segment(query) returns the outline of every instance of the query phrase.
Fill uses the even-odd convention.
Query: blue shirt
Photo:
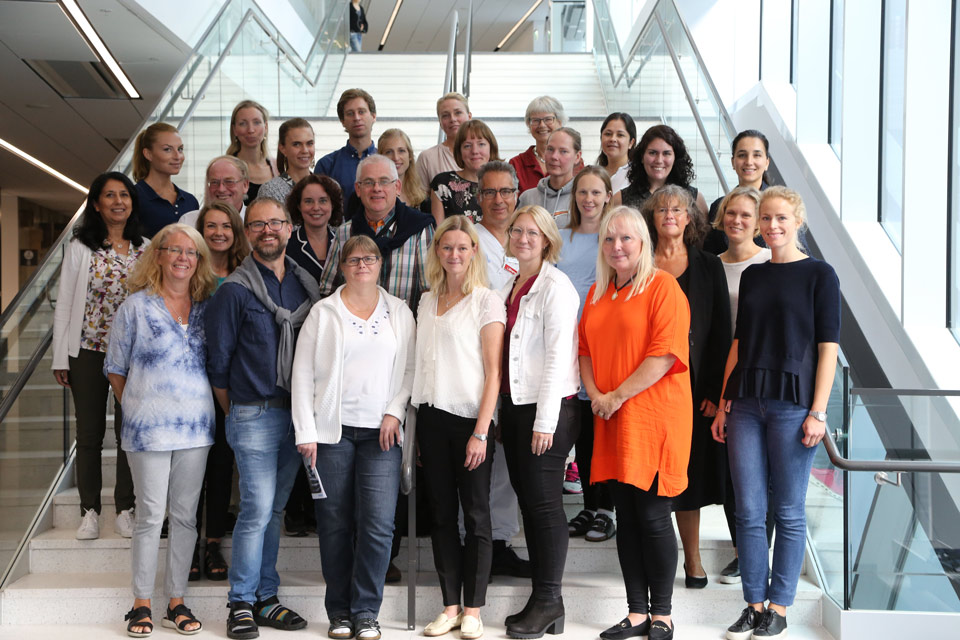
[[[175,203],[171,203],[156,193],[146,182],[142,180],[134,185],[138,192],[139,204],[139,214],[143,229],[144,237],[151,238],[168,224],[178,222],[182,215],[199,209],[199,203],[193,195],[175,186],[177,196]]]
[[[225,282],[217,291],[211,300],[205,316],[208,345],[207,373],[212,387],[229,389],[230,401],[250,403],[289,396],[289,392],[276,385],[277,373],[276,364],[279,340],[279,331],[273,314],[246,288],[234,282]],[[309,296],[289,267],[281,283],[272,271],[257,261],[256,265],[260,272],[269,296],[279,306],[294,312]],[[251,254],[246,260],[256,260]],[[293,262],[287,257],[288,264]]]
[[[348,142],[345,146],[324,156],[317,162],[314,173],[331,177],[340,184],[343,192],[343,204],[347,203],[354,192],[354,185],[356,181],[356,173],[360,160],[372,154],[377,153],[376,146],[372,143],[361,155]]]
[[[212,445],[214,440],[214,408],[205,366],[206,358],[204,323],[206,302],[196,302],[192,305],[186,330],[171,316],[161,296],[142,290],[128,296],[115,315],[104,365],[104,373],[124,376],[126,380],[122,395],[122,421],[121,442],[123,450],[133,452],[178,450]]]
[[[557,268],[570,278],[578,294],[580,301],[577,317],[579,323],[589,290],[596,280],[596,269],[597,257],[599,252],[598,233],[585,234],[564,229],[560,231],[563,242]],[[577,397],[582,400],[590,400],[582,383]]]

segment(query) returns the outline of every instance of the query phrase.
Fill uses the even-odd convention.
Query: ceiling
[[[139,100],[92,98],[63,98],[32,70],[24,60],[93,61],[97,59],[54,0],[0,0],[0,136],[81,184],[88,185],[95,176],[107,168],[154,107],[190,53],[190,48],[134,0],[79,0],[80,6],[143,97]],[[459,10],[464,26],[470,0],[437,1],[427,0],[404,0],[384,52],[446,51],[448,44],[452,12]],[[73,213],[82,201],[82,194],[0,148],[0,189],[55,210]],[[473,38],[475,51],[491,51],[532,4],[533,0],[475,0]],[[394,5],[393,0],[370,0],[368,12],[370,27],[363,50],[375,51]],[[531,46],[530,25],[523,27],[513,39],[525,48]],[[531,18],[542,19],[548,10],[545,1]],[[271,0],[258,0],[269,16]]]

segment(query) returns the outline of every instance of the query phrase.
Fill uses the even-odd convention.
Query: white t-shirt
[[[731,328],[731,338],[735,331],[737,318],[740,282],[741,276],[744,270],[751,265],[763,263],[769,261],[771,257],[771,252],[769,248],[761,248],[759,252],[753,257],[741,262],[733,263],[722,262],[724,269],[730,297],[730,305],[732,317]]]
[[[368,319],[364,320],[350,312],[337,294],[338,307],[343,324],[343,365],[341,407],[341,421],[343,425],[362,428],[379,428],[390,400],[391,377],[397,350],[397,341],[390,323],[390,314],[384,297],[380,295],[377,306]]]
[[[630,182],[627,176],[630,167],[630,163],[628,162],[614,173],[611,177],[612,193],[615,194],[624,188],[629,186]]]
[[[496,292],[480,286],[458,302],[441,316],[437,316],[437,297],[434,291],[424,292],[419,305],[416,350],[416,368],[411,402],[416,406],[426,404],[464,418],[477,418],[485,379],[480,334],[481,329],[491,323],[501,323],[501,332],[507,320],[504,302]]]
[[[479,239],[479,244],[483,252],[487,266],[487,273],[490,289],[497,291],[515,278],[519,270],[519,265],[516,258],[506,256],[505,248],[494,235],[481,224],[477,224],[475,228]]]

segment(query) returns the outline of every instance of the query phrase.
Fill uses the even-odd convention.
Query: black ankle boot
[[[532,638],[541,638],[546,632],[555,635],[562,634],[564,629],[564,608],[562,598],[548,600],[532,600],[531,608],[526,616],[507,626],[506,632],[508,637],[525,639]]]
[[[531,594],[522,610],[517,613],[509,615],[505,618],[505,625],[508,626],[512,625],[518,622],[527,615],[534,605],[534,596]]]

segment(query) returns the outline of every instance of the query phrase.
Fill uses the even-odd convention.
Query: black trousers
[[[614,503],[609,484],[607,483],[590,484],[591,459],[593,451],[594,435],[594,419],[590,401],[577,399],[576,401],[579,406],[579,418],[580,430],[576,442],[576,462],[581,482],[584,509],[592,511],[603,509],[610,511],[614,511]]]
[[[494,442],[491,429],[484,462],[471,472],[464,465],[467,445],[477,421],[472,418],[462,418],[427,405],[420,405],[417,421],[417,440],[427,485],[427,493],[433,515],[432,542],[435,565],[439,576],[444,606],[460,605],[461,599],[465,607],[483,607],[491,568],[493,546],[489,504],[489,495]],[[462,503],[466,533],[463,548],[460,544],[458,512]]]
[[[656,476],[650,489],[645,491],[634,486],[618,482],[612,484],[613,495],[618,519],[617,549],[627,594],[629,613],[658,615],[670,615],[674,582],[678,558],[678,547],[671,517],[673,499],[657,495],[658,480]]]
[[[217,539],[224,537],[227,524],[227,515],[231,499],[234,461],[233,452],[226,440],[225,431],[225,415],[215,398],[215,434],[214,443],[208,452],[203,488],[200,494],[197,510],[197,531],[200,535],[204,509],[206,505],[206,538]]]
[[[92,508],[98,515],[101,511],[102,465],[102,455],[103,442],[106,431],[106,415],[107,401],[110,385],[103,371],[105,353],[80,348],[77,358],[69,357],[69,377],[76,415],[76,468],[81,514]],[[115,505],[117,513],[135,507],[134,486],[126,455],[120,444],[122,417],[120,405],[114,402],[114,430],[117,452],[116,484],[114,488]]]
[[[735,549],[737,548],[736,521],[735,515],[736,511],[736,498],[729,465],[726,465],[726,482],[725,497],[723,505],[725,518],[731,538],[732,544]],[[775,523],[772,500],[768,500],[768,509],[766,519],[766,535],[768,548],[771,546]],[[724,449],[724,455],[727,455],[727,449],[726,445],[722,445]]]
[[[531,444],[537,404],[514,405],[508,395],[501,397],[500,431],[511,482],[518,498],[531,565],[534,598],[542,600],[555,600],[561,597],[561,585],[569,541],[568,525],[563,507],[562,486],[566,457],[576,438],[580,426],[578,418],[579,407],[576,399],[563,400],[551,448],[541,455],[532,454]]]

